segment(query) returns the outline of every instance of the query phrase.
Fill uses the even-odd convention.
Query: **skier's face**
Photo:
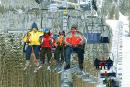
[[[64,34],[62,33],[60,33],[59,36],[64,36]]]
[[[51,35],[48,33],[43,34],[46,36],[44,37],[49,37]]]
[[[37,30],[38,29],[34,28],[32,29],[35,34],[37,31]]]
[[[75,28],[71,28],[71,32],[72,34],[76,34],[77,29]]]

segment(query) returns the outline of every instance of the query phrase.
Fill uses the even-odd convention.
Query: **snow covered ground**
[[[114,24],[110,24],[112,28],[113,32],[113,38],[114,36],[113,40],[113,44],[112,51],[113,52],[115,53],[112,53],[116,55],[116,52],[118,52],[118,56],[117,57],[119,58],[114,58],[115,65],[117,65],[117,78],[119,78],[121,87],[130,87],[130,37],[127,36],[123,27],[125,26],[119,27],[120,24],[118,24],[118,21],[112,21],[110,22]],[[119,31],[118,29],[119,29],[123,30],[119,32],[122,32],[124,34],[122,35],[121,35],[118,33]],[[106,87],[102,84],[100,84],[96,87]],[[119,34],[119,36],[117,35]]]
[[[122,87],[130,87],[130,37],[125,37],[127,36],[123,35],[123,46],[122,50],[123,54],[122,65]]]

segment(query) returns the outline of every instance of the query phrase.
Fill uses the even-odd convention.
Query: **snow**
[[[123,45],[122,50],[123,54],[122,65],[122,87],[129,87],[130,85],[130,68],[129,70],[130,64],[130,37],[126,37],[124,34],[123,39]]]

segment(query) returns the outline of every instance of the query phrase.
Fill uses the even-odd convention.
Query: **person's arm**
[[[27,33],[23,38],[23,52],[25,52],[25,48],[27,41]]]
[[[43,36],[40,36],[39,39],[40,44],[42,44],[43,43],[42,38],[43,40]]]
[[[27,36],[26,34],[23,38],[23,42],[25,42],[26,44],[27,40]]]
[[[56,47],[56,42],[54,38],[52,38],[52,47]]]
[[[71,38],[69,37],[67,37],[65,42],[66,42],[67,45],[71,45]]]
[[[23,52],[27,51],[25,49],[26,43],[24,41],[23,46]]]

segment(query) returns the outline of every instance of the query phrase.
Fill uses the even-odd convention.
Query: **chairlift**
[[[87,29],[85,33],[84,34],[84,35],[87,39],[87,43],[90,44],[95,44],[106,43],[104,40],[105,37],[102,36],[106,33],[104,31],[103,33],[104,27],[109,28],[107,25],[96,25],[96,26],[92,24],[91,25],[87,25],[88,28]],[[111,37],[110,34],[110,30],[108,30],[108,36],[106,37],[110,38]],[[110,42],[108,41],[107,41],[108,43]],[[99,28],[100,27],[102,28]],[[102,39],[103,39],[103,40],[102,41]]]

